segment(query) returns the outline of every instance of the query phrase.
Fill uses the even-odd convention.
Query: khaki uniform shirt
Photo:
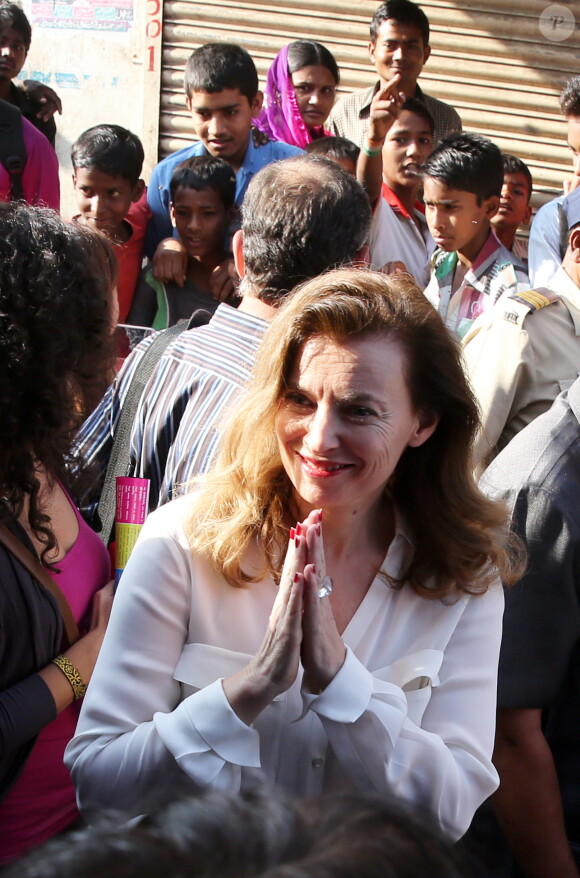
[[[347,138],[361,148],[369,126],[370,118],[370,106],[380,83],[378,82],[368,88],[355,91],[340,98],[333,108],[325,126],[335,135]],[[435,124],[434,138],[435,144],[446,135],[462,131],[462,124],[459,115],[453,107],[423,92],[417,84],[415,98],[422,102],[432,117]]]
[[[495,306],[477,319],[463,339],[463,350],[466,369],[481,409],[482,425],[475,446],[476,467],[479,471],[525,426],[550,407],[556,396],[571,385],[580,373],[580,289],[561,267],[543,296],[533,292],[513,295],[500,299]]]

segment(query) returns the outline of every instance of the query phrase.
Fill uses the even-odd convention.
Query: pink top
[[[59,165],[55,151],[44,135],[26,119],[22,118],[24,144],[27,158],[22,178],[23,198],[29,204],[34,206],[49,207],[58,211],[60,206]],[[0,201],[10,201],[10,175],[0,162]]]
[[[74,734],[81,702],[74,702],[42,730],[19,778],[6,797],[0,804],[0,867],[19,857],[29,849],[42,843],[74,822],[78,817],[75,793],[69,773],[63,764],[64,749]],[[84,521],[69,497],[77,518],[79,530],[75,543],[63,559],[58,562],[59,573],[50,573],[68,600],[82,635],[88,628],[91,612],[92,597],[110,578],[110,564],[107,549],[99,538]]]

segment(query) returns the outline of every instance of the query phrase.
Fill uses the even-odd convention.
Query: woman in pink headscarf
[[[330,133],[324,130],[324,124],[333,106],[340,75],[336,61],[331,52],[318,42],[307,40],[298,40],[284,47],[275,58],[268,72],[265,91],[264,106],[255,125],[273,140],[281,141],[304,148],[312,141]]]

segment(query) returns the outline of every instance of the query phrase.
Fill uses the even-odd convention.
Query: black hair
[[[433,118],[426,106],[419,100],[413,97],[407,97],[403,104],[402,109],[410,112],[423,118],[427,124],[430,130],[432,135],[434,135],[435,127],[435,123]]]
[[[532,175],[526,163],[514,155],[507,153],[503,153],[502,156],[504,175],[508,173],[515,174],[520,174],[524,176],[526,180],[528,188],[528,201],[530,200],[533,189],[533,180]]]
[[[94,168],[111,176],[119,176],[128,181],[135,186],[140,177],[144,159],[144,151],[140,138],[127,129],[117,125],[103,124],[89,128],[81,135],[72,146],[71,157],[74,172],[79,168]]]
[[[248,52],[238,45],[227,43],[210,43],[200,47],[193,52],[187,61],[184,77],[184,89],[188,98],[194,92],[216,93],[225,89],[236,89],[252,103],[258,91],[258,75],[254,62]]]
[[[580,75],[574,75],[564,85],[561,92],[559,101],[562,114],[567,117],[571,116],[580,117]]]
[[[323,45],[315,41],[309,40],[298,40],[288,44],[288,69],[291,74],[307,66],[323,66],[330,72],[337,86],[340,81],[340,73],[336,60],[330,51]]]
[[[476,195],[478,204],[492,196],[501,196],[504,175],[501,151],[492,141],[478,134],[466,133],[457,133],[444,138],[430,155],[423,167],[423,177],[430,177],[440,181],[449,188],[460,191],[470,192]]]
[[[261,875],[270,868],[304,854],[313,842],[313,833],[302,816],[301,811],[294,799],[275,789],[266,792],[257,790],[233,794],[210,789],[195,797],[187,796],[149,814],[142,824],[152,835],[172,843],[181,854],[197,865],[191,876],[202,878],[247,878]]]
[[[170,196],[173,203],[176,191],[179,187],[199,191],[211,188],[217,193],[225,209],[229,210],[235,204],[236,182],[236,176],[230,164],[222,159],[208,155],[193,157],[180,164],[175,168],[170,183]]]
[[[6,878],[157,878],[162,875],[166,878],[388,878],[415,878],[420,875],[435,878],[480,878],[484,871],[439,832],[432,817],[420,814],[394,797],[368,794],[331,796],[309,801],[295,800],[275,790],[269,794],[243,792],[236,795],[210,790],[175,802],[130,825],[113,817],[55,838],[6,870]]]
[[[356,162],[360,153],[360,149],[357,145],[347,138],[336,136],[329,136],[327,137],[321,137],[309,143],[305,149],[308,154],[313,155],[325,156],[330,159],[349,159]]]
[[[32,34],[30,22],[21,7],[13,3],[6,3],[2,2],[0,5],[0,28],[5,29],[10,27],[19,32],[28,51],[30,47]]]
[[[142,830],[137,826],[129,828],[123,819],[117,820],[111,819],[57,836],[6,870],[8,878],[87,878],[188,878],[193,878],[192,864],[173,845]]]
[[[424,46],[429,46],[430,29],[429,21],[424,11],[415,3],[410,0],[388,0],[377,8],[370,25],[370,33],[371,41],[375,44],[379,29],[383,22],[390,19],[402,24],[411,25],[420,31]]]
[[[102,397],[111,378],[114,359],[111,302],[117,274],[117,260],[105,236],[77,223],[65,223],[56,213],[16,202],[0,204],[0,435],[0,520],[20,517],[25,501],[29,500],[28,522],[32,531],[44,545],[43,556],[57,544],[48,519],[39,502],[38,462],[50,476],[70,484],[65,465],[71,458],[75,432]]]
[[[453,846],[438,829],[432,816],[394,797],[369,794],[345,794],[304,803],[303,814],[313,828],[313,843],[306,853],[260,874],[259,878],[416,878],[421,875],[433,878],[483,878],[483,871],[474,858]]]
[[[242,225],[245,274],[243,285],[250,284],[259,298],[270,304],[278,304],[296,285],[329,269],[352,262],[365,242],[370,224],[370,209],[367,196],[358,182],[337,164],[321,156],[305,155],[266,165],[251,181],[244,200]]]
[[[55,838],[8,869],[6,878],[143,878],[256,878],[277,865],[302,855],[313,845],[314,837],[294,800],[279,793],[243,792],[236,795],[209,789],[168,802],[162,800],[138,822],[127,823],[125,815],[112,813],[96,815],[88,826]]]

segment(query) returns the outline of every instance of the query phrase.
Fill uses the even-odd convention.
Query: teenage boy
[[[128,318],[130,324],[163,329],[191,316],[194,311],[201,308],[213,314],[220,301],[212,295],[215,273],[228,257],[226,250],[226,240],[235,209],[236,176],[231,166],[223,160],[209,156],[199,156],[190,159],[178,166],[172,176],[170,187],[170,214],[172,223],[187,254],[186,280],[182,288],[173,282],[164,283],[155,279],[150,268],[144,269]]]
[[[451,133],[461,131],[462,125],[458,113],[449,105],[424,93],[417,82],[423,67],[432,52],[429,43],[430,30],[429,22],[423,10],[410,0],[386,0],[376,11],[370,25],[369,54],[379,79],[374,85],[342,97],[333,107],[327,125],[333,133],[348,138],[362,148],[370,120],[371,104],[375,93],[396,75],[400,76],[399,89],[408,97],[414,97],[425,105],[435,122],[434,138],[436,143],[443,137]]]
[[[371,105],[370,124],[358,163],[359,180],[366,190],[374,210],[369,243],[371,265],[386,272],[403,271],[409,273],[422,289],[427,285],[430,273],[430,261],[435,245],[427,227],[422,203],[418,199],[423,165],[433,150],[434,121],[425,106],[415,98],[407,98],[402,105],[398,117],[394,119],[394,104],[388,100],[388,87],[377,92]]]
[[[149,225],[147,246],[148,254],[152,256],[160,241],[172,236],[173,230],[170,217],[170,182],[175,167],[193,156],[209,154],[227,161],[237,175],[236,204],[241,204],[249,182],[260,169],[271,162],[302,153],[299,148],[286,144],[252,137],[252,118],[258,116],[262,105],[262,94],[258,89],[258,75],[253,60],[243,48],[232,44],[215,43],[202,46],[193,52],[186,65],[184,83],[187,107],[191,113],[195,132],[200,141],[178,151],[158,164],[151,175],[148,191],[148,201],[153,214]]]
[[[53,115],[56,111],[63,112],[60,100],[54,91],[46,85],[30,80],[16,86],[12,80],[18,76],[25,62],[31,43],[31,25],[22,9],[14,3],[0,2],[0,98],[18,107],[25,118],[45,136],[54,148],[56,127]]]
[[[531,229],[529,243],[529,274],[534,287],[542,286],[550,282],[560,265],[566,249],[565,199],[580,183],[580,75],[575,75],[565,83],[560,96],[560,108],[567,121],[567,142],[572,154],[573,172],[571,178],[565,181],[563,194],[542,206],[536,215]]]
[[[119,308],[119,323],[125,323],[130,308],[141,268],[146,227],[150,212],[145,199],[145,183],[140,177],[144,156],[141,140],[127,129],[116,125],[99,125],[86,130],[73,145],[71,155],[73,170],[73,182],[79,213],[74,219],[104,233],[112,243],[119,265],[117,289]]]
[[[501,243],[526,265],[527,261],[527,244],[515,236],[519,228],[529,226],[532,210],[530,202],[533,188],[532,176],[527,165],[520,159],[505,152],[502,156],[504,173],[503,183],[498,211],[491,221],[493,230]]]
[[[426,218],[432,236],[438,248],[433,256],[431,279],[424,293],[437,309],[449,327],[463,337],[476,318],[495,303],[500,297],[529,289],[529,281],[524,265],[499,242],[491,229],[491,220],[498,210],[503,182],[503,164],[500,150],[490,140],[475,134],[457,134],[445,139],[434,151],[425,164],[423,177]]]

